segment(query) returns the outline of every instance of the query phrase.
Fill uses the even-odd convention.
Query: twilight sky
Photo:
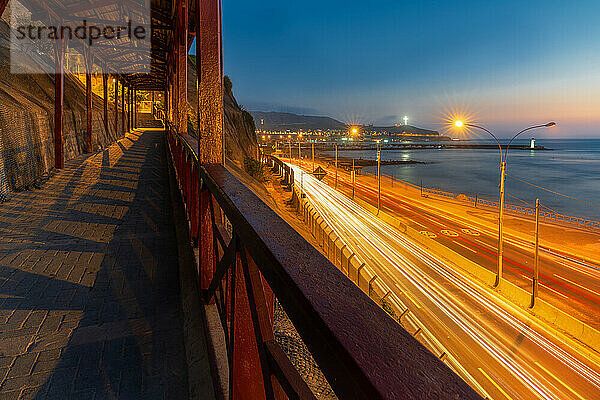
[[[571,1],[535,0],[390,1],[322,0],[255,1],[223,0],[225,71],[232,78],[236,98],[249,110],[286,111],[315,115],[329,115],[345,122],[391,124],[399,122],[407,114],[412,125],[443,130],[443,115],[455,110],[471,114],[476,121],[496,130],[501,137],[530,124],[555,120],[560,127],[536,135],[558,137],[600,137],[600,2],[584,0]]]

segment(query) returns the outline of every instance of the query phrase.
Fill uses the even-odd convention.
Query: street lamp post
[[[338,183],[338,146],[339,145],[335,144],[335,189],[337,189]]]
[[[380,166],[381,156],[380,145],[380,141],[377,141],[377,169],[378,189],[378,214],[379,214],[381,207],[381,170]]]
[[[312,144],[312,169],[313,173],[315,169],[314,165],[315,163],[315,156],[314,145],[314,141]]]
[[[539,228],[540,206],[540,202],[538,198],[536,201],[535,234],[535,245],[534,266],[534,270],[532,286],[532,296],[531,301],[530,308],[533,308],[535,304],[535,300],[538,295],[539,279]]]
[[[356,178],[355,165],[354,158],[352,161],[352,170],[351,174],[352,186],[352,200],[354,200],[355,196],[355,182]]]
[[[503,228],[505,196],[505,192],[506,162],[509,148],[512,143],[518,136],[527,131],[539,128],[556,126],[555,122],[531,126],[520,131],[512,137],[505,149],[503,150],[499,140],[493,133],[484,127],[456,120],[454,125],[458,128],[465,126],[481,130],[489,134],[496,142],[499,148],[500,156],[501,175],[500,188],[500,199],[498,245],[498,269],[494,286],[496,287],[499,285],[502,278],[503,270]]]

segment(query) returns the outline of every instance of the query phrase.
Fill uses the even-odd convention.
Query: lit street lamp
[[[503,150],[499,140],[495,135],[486,128],[458,120],[453,124],[458,128],[465,126],[481,130],[491,135],[498,145],[500,153],[501,176],[500,185],[500,198],[499,221],[498,258],[498,269],[494,286],[498,286],[502,278],[503,268],[503,222],[504,214],[505,192],[506,162],[509,147],[518,136],[527,131],[534,129],[555,126],[556,122],[551,122],[544,124],[532,126],[522,130],[512,137],[505,149]]]
[[[312,144],[312,169],[313,173],[315,169],[315,158],[314,145],[314,141]]]
[[[352,182],[352,200],[356,199],[355,198],[355,183],[356,179],[355,164],[354,158],[353,157],[352,164],[351,178]]]
[[[378,216],[381,208],[381,170],[380,165],[381,161],[380,140],[377,140],[377,169],[378,189]]]
[[[338,181],[338,146],[339,145],[335,144],[335,189],[337,189]]]

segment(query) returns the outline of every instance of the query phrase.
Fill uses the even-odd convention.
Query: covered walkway
[[[68,399],[188,398],[188,380],[184,344],[175,230],[170,197],[168,170],[163,132],[147,130],[130,134],[101,153],[72,160],[39,189],[15,194],[9,201],[0,205],[0,398]]]

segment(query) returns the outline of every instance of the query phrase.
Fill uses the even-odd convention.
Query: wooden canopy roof
[[[172,43],[176,16],[175,0],[20,0],[20,2],[32,12],[32,20],[40,20],[49,26],[54,25],[61,21],[65,23],[85,19],[90,23],[96,22],[101,24],[113,21],[130,19],[142,22],[151,26],[151,35],[150,48],[139,48],[128,46],[117,47],[114,40],[98,40],[90,47],[94,63],[100,65],[104,71],[121,75],[126,82],[142,90],[165,90],[167,85],[167,66],[169,49]],[[195,27],[195,18],[188,18],[189,24],[189,32],[193,32]],[[195,14],[195,1],[190,1],[191,16]],[[124,66],[129,66],[132,72],[124,72]],[[136,72],[145,67],[147,72]],[[150,65],[149,72],[146,68]]]

